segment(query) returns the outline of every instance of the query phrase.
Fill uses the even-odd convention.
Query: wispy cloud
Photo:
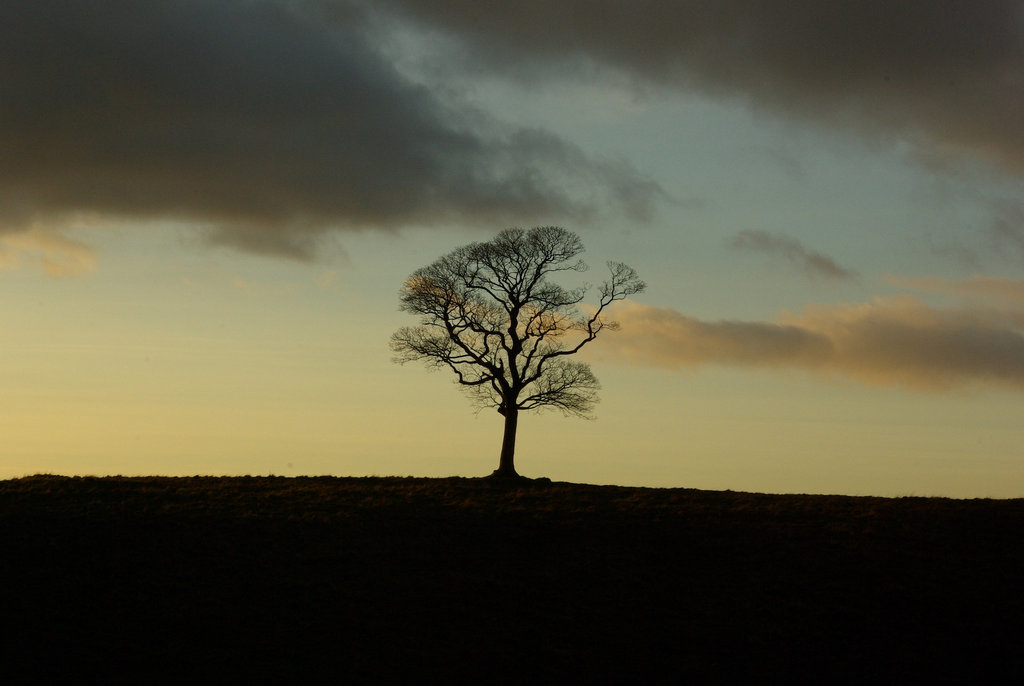
[[[937,239],[929,235],[926,239],[928,249],[932,254],[946,258],[955,263],[968,268],[976,268],[979,264],[978,251],[961,240],[955,239]]]
[[[13,233],[0,234],[0,269],[10,269],[26,266],[40,269],[51,276],[58,277],[71,277],[84,275],[95,268],[96,261],[94,252],[85,245],[54,232],[35,227],[26,231]]]
[[[781,369],[797,369],[825,375],[841,375],[869,385],[898,386],[925,391],[943,390],[976,383],[1002,385],[1024,391],[1024,318],[1019,311],[1003,312],[966,308],[936,309],[908,295],[860,304],[814,305],[797,314],[786,314],[774,322],[704,322],[673,310],[626,302],[615,314],[623,329],[605,340],[603,354],[626,363],[657,366],[678,370],[712,364]]]
[[[950,294],[983,300],[990,303],[994,302],[1018,308],[1024,313],[1024,280],[1011,279],[974,275],[967,279],[953,280],[930,277],[905,277],[891,276],[886,278],[890,283],[910,291]]]
[[[995,248],[1000,252],[1024,259],[1024,202],[1005,202],[997,203],[997,214],[989,230]]]
[[[337,286],[340,276],[338,270],[327,270],[319,273],[312,279],[317,288],[321,290],[329,290]]]
[[[799,241],[791,237],[781,236],[762,231],[747,230],[739,233],[728,241],[729,245],[734,249],[758,252],[783,258],[809,277],[817,279],[821,278],[834,280],[853,279],[857,277],[856,272],[841,266],[831,258],[815,251],[809,250]]]

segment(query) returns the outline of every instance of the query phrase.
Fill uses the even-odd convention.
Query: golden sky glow
[[[398,310],[397,289],[412,272],[462,244],[489,238],[504,226],[561,225],[581,235],[592,271],[565,285],[600,282],[605,259],[626,261],[649,284],[646,292],[614,309],[623,330],[604,335],[585,353],[603,387],[594,422],[531,414],[521,418],[517,462],[523,474],[573,481],[765,491],[1024,497],[1024,98],[1024,11],[1020,2],[965,4],[952,14],[930,3],[891,2],[868,13],[853,2],[825,15],[804,2],[719,2],[712,17],[702,2],[473,3],[472,13],[460,2],[107,2],[102,13],[86,3],[47,1],[0,6],[0,478],[43,472],[78,474],[487,474],[496,464],[502,420],[493,410],[475,414],[445,375],[392,364],[387,342],[395,328],[415,323]]]

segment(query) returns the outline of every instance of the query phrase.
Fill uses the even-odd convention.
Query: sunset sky
[[[516,466],[523,475],[578,482],[796,493],[1024,497],[1024,2],[952,1],[557,0],[486,3],[457,0],[184,0],[167,2],[4,0],[0,16],[0,479],[32,474],[215,474],[481,476],[496,468],[503,420],[493,409],[478,412],[445,374],[391,362],[389,335],[416,320],[398,310],[398,290],[407,275],[460,245],[489,238],[506,226],[561,225],[581,235],[591,271],[566,285],[601,282],[606,259],[627,262],[649,287],[613,310],[623,330],[604,334],[584,354],[603,386],[594,421],[528,412],[520,418]]]

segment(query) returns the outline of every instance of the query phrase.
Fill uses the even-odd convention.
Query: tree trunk
[[[504,425],[504,432],[498,469],[492,474],[495,476],[504,476],[511,477],[518,476],[514,466],[514,455],[518,416],[518,409],[512,404],[505,409],[504,416],[505,420]]]

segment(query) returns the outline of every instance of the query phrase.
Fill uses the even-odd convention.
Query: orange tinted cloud
[[[659,308],[628,302],[615,310],[615,317],[622,327],[620,331],[607,337],[603,345],[605,352],[627,361],[671,368],[685,368],[714,363],[747,366],[816,366],[832,357],[831,342],[818,334],[795,326],[775,323],[724,321],[708,322],[689,317],[668,308]]]
[[[1024,310],[1024,280],[1007,279],[974,275],[967,279],[957,280],[924,277],[916,278],[891,276],[887,279],[890,283],[909,290],[936,293],[1000,300],[1005,304],[1016,306]]]
[[[970,309],[936,309],[911,296],[880,299],[865,304],[813,305],[798,314],[786,314],[777,322],[704,322],[667,309],[626,302],[615,314],[623,329],[606,339],[603,353],[624,362],[682,369],[712,364],[810,370],[822,374],[838,374],[872,385],[892,385],[927,391],[942,390],[973,383],[992,383],[1024,389],[1024,336],[1020,332],[1023,321],[1019,314]]]
[[[33,266],[41,269],[51,276],[60,277],[79,276],[93,270],[95,266],[95,257],[93,251],[83,244],[67,238],[57,233],[37,228],[33,228],[27,231],[0,235],[0,268],[17,268],[23,266]]]

